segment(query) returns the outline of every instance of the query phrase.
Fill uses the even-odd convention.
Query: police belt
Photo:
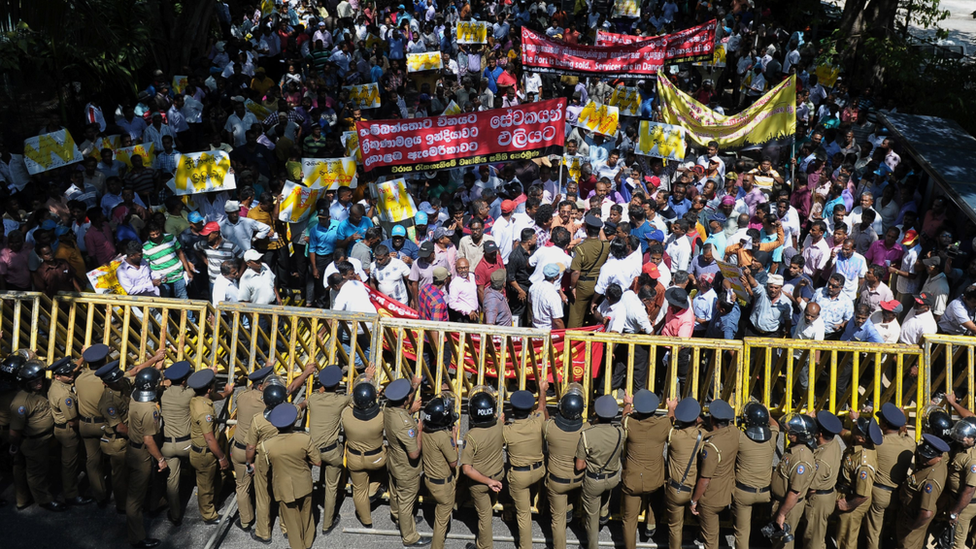
[[[164,443],[175,443],[184,442],[190,440],[190,435],[187,435],[179,437],[164,437],[163,439]]]
[[[600,474],[587,471],[586,473],[586,477],[596,480],[603,480],[611,478],[619,473],[616,471],[608,473],[604,473]]]
[[[683,485],[676,481],[672,479],[673,480],[669,480],[669,486],[679,492],[691,492],[692,488],[688,486]]]
[[[38,439],[43,438],[52,434],[53,430],[48,430],[41,433],[34,435],[24,435],[22,438],[34,440],[32,439]]]
[[[779,497],[775,495],[772,495],[771,498],[775,501],[782,503],[785,501],[785,497]],[[800,496],[797,500],[797,503],[804,501],[805,497]]]
[[[203,454],[207,453],[211,451],[209,447],[199,447],[191,444],[190,448],[192,451],[198,453]]]
[[[890,492],[892,492],[896,489],[893,487],[887,486],[879,483],[875,483],[872,485],[876,488],[877,488]]]
[[[453,473],[445,479],[435,479],[427,477],[427,481],[433,484],[438,485],[443,485],[451,482],[454,478]]]
[[[129,446],[136,449],[143,449],[145,446],[145,444],[140,442],[134,442],[130,440],[129,442]]]
[[[383,447],[381,446],[375,449],[363,452],[359,451],[347,446],[346,449],[355,455],[362,456],[370,456],[378,454],[382,451]]]
[[[583,282],[596,281],[598,277],[592,276],[580,276],[578,279],[579,282]]]
[[[846,495],[849,495],[853,493],[853,488],[849,485],[843,484],[839,484],[836,489],[839,492]]]
[[[103,417],[91,417],[79,416],[80,421],[84,423],[105,423],[106,419]]]
[[[53,427],[61,429],[65,429],[69,426],[68,425],[67,423],[55,423]]]
[[[821,490],[815,490],[813,491],[815,495],[824,495],[833,494],[834,492],[834,488],[829,488],[831,489]]]
[[[759,494],[766,493],[770,491],[770,487],[768,486],[761,488],[755,488],[744,484],[740,482],[736,481],[735,486],[740,490],[749,493]]]
[[[248,445],[239,442],[235,439],[233,443],[234,447],[242,450],[246,450],[247,446]]]
[[[510,469],[517,472],[526,472],[535,470],[541,468],[544,462],[540,461],[528,466],[511,466]]]
[[[578,482],[582,480],[583,476],[581,475],[575,478],[570,479],[561,477],[551,474],[549,474],[549,479],[555,482],[563,484],[572,484]]]
[[[335,449],[339,446],[339,442],[337,441],[330,445],[320,448],[319,449],[320,453],[326,453],[331,451]]]

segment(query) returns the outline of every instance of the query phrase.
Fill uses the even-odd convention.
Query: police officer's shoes
[[[419,524],[423,522],[422,516],[416,515],[415,514],[414,519],[415,524]],[[398,521],[391,513],[390,518],[393,523],[393,524],[398,526]]]
[[[266,545],[270,545],[272,542],[271,538],[266,539],[258,536],[257,535],[253,530],[250,534],[252,539],[258,542]]]
[[[404,547],[422,547],[427,546],[431,544],[431,538],[422,537],[415,542],[410,544],[404,544]]]
[[[45,504],[40,505],[40,507],[49,511],[56,512],[63,512],[67,510],[67,508],[65,504],[60,503],[56,501],[52,501]]]
[[[158,546],[160,544],[160,540],[152,538],[147,538],[139,542],[131,543],[132,547],[139,549],[146,549]]]
[[[322,529],[322,535],[325,536],[330,534],[335,530],[339,523],[341,519],[341,515],[336,515],[332,521],[331,526]]]
[[[74,497],[76,498],[66,499],[65,503],[69,505],[74,505],[78,506],[90,504],[94,501],[92,498],[80,496]]]
[[[244,531],[248,531],[252,528],[251,524],[246,525],[246,526],[242,524],[241,518],[237,518],[234,524],[239,528]]]
[[[220,522],[220,518],[218,517],[216,518],[204,521],[205,526],[206,525],[215,525],[219,523]]]

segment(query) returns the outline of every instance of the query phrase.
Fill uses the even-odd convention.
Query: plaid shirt
[[[305,118],[302,114],[294,110],[289,110],[287,116],[288,120],[297,124],[300,126],[304,124]],[[278,112],[272,112],[269,116],[264,119],[262,123],[265,127],[272,126],[276,126],[279,122],[279,116]]]
[[[449,322],[448,307],[445,295],[442,289],[432,284],[429,284],[421,288],[419,295],[419,311],[420,319]]]

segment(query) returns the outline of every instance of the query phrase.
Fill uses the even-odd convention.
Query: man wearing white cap
[[[261,305],[280,304],[280,299],[275,284],[275,276],[269,267],[262,262],[262,254],[255,250],[249,250],[244,253],[246,268],[241,275],[239,283],[238,299],[242,302],[248,302]]]
[[[227,218],[219,223],[222,236],[235,244],[245,252],[252,249],[252,240],[257,239],[264,239],[269,235],[271,227],[266,224],[250,218],[240,216],[240,205],[238,201],[229,200],[225,203],[224,208]]]
[[[529,298],[531,303],[533,328],[542,329],[561,329],[565,327],[563,320],[563,301],[557,284],[562,275],[562,271],[557,263],[549,263],[542,268],[544,279],[532,284],[529,291]]]

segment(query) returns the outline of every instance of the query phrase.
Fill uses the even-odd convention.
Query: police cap
[[[890,425],[895,428],[899,428],[905,425],[906,419],[902,410],[892,403],[889,402],[882,405],[880,412],[880,416]]]
[[[254,371],[248,375],[248,379],[253,382],[259,382],[263,380],[273,372],[273,366],[267,366]]]
[[[822,430],[833,435],[840,434],[843,429],[843,425],[840,419],[832,413],[826,410],[823,410],[817,413],[817,422]]]
[[[212,383],[215,377],[215,373],[210,369],[202,369],[191,375],[188,381],[188,386],[193,389],[201,389],[206,387]]]
[[[105,359],[108,355],[110,351],[109,347],[104,344],[97,344],[88,348],[83,354],[83,358],[85,362],[90,363],[97,362]]]
[[[68,375],[75,369],[71,359],[67,357],[58,360],[51,364],[48,369],[55,375]]]
[[[616,415],[618,411],[618,406],[614,397],[610,395],[604,395],[597,399],[595,405],[595,409],[597,416],[603,419],[613,419]]]
[[[269,418],[270,423],[275,427],[279,429],[283,429],[293,426],[298,416],[298,411],[295,405],[291,403],[286,402],[276,406],[271,412]]]
[[[329,365],[318,373],[318,382],[325,387],[330,388],[338,385],[341,381],[343,376],[341,367],[337,365]]]
[[[519,410],[531,410],[535,402],[533,395],[528,391],[524,390],[514,391],[510,397],[510,402],[513,408]]]
[[[720,399],[716,399],[711,402],[709,406],[709,415],[713,418],[720,421],[732,421],[735,417],[735,413],[732,407],[726,402]]]
[[[123,370],[119,367],[120,361],[116,360],[108,363],[99,368],[94,374],[106,383],[114,383],[124,376]]]
[[[649,414],[654,412],[658,407],[660,403],[660,400],[658,396],[652,392],[646,389],[641,389],[634,394],[633,401],[633,406],[635,411],[642,414]]]
[[[165,370],[164,375],[165,378],[172,381],[181,380],[191,374],[192,367],[189,361],[180,361],[173,364]]]
[[[692,397],[686,397],[679,402],[676,407],[674,413],[676,420],[685,423],[690,423],[694,422],[701,412],[701,408],[697,400]]]
[[[409,395],[411,388],[411,384],[409,380],[404,378],[400,378],[391,382],[386,388],[385,393],[388,400],[393,401],[400,401],[404,399]]]

